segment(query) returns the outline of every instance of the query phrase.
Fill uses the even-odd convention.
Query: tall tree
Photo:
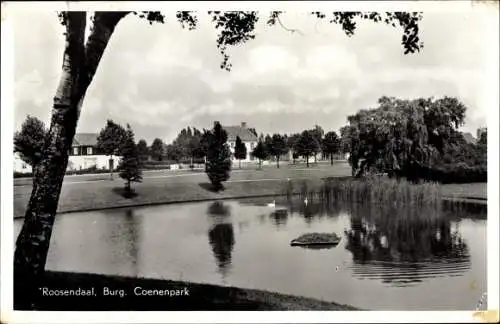
[[[107,120],[106,126],[101,130],[98,136],[97,141],[97,149],[101,152],[105,154],[110,156],[110,178],[113,179],[113,169],[115,166],[111,164],[114,163],[113,156],[120,155],[123,147],[125,143],[127,135],[127,131],[120,125],[116,123],[111,120]]]
[[[158,138],[155,138],[151,146],[150,151],[152,158],[158,161],[161,161],[164,154],[164,145],[162,140]]]
[[[146,141],[143,139],[142,139],[138,141],[137,146],[138,153],[140,158],[142,162],[147,161],[147,160],[149,156],[149,148]]]
[[[209,134],[206,168],[206,172],[215,190],[219,190],[223,188],[222,182],[226,181],[229,179],[231,167],[231,154],[229,146],[227,143],[227,133],[217,121],[214,126],[214,127],[210,135]]]
[[[279,163],[280,157],[288,152],[288,149],[286,143],[285,138],[279,134],[274,134],[271,139],[270,147],[268,149],[269,153],[275,157],[277,162],[277,168],[279,168]]]
[[[43,274],[64,175],[68,161],[68,151],[71,146],[85,95],[93,79],[105,50],[118,23],[131,12],[117,11],[95,12],[93,18],[88,39],[85,44],[85,36],[87,12],[66,11],[58,14],[61,23],[65,28],[65,44],[60,82],[55,94],[51,122],[40,161],[34,171],[35,180],[22,228],[16,242],[16,251],[14,257],[14,275],[15,289],[23,291],[22,296],[33,296],[37,293],[30,294]],[[325,19],[330,23],[339,25],[348,36],[354,35],[357,20],[364,19],[400,27],[403,31],[402,43],[405,54],[419,51],[423,46],[418,36],[421,13],[391,12],[381,14],[374,12],[334,12],[327,15],[320,12],[311,12],[319,19]],[[219,32],[217,36],[217,47],[223,58],[221,68],[230,71],[231,65],[227,51],[228,47],[242,44],[255,38],[255,26],[259,18],[257,12],[244,12],[232,11],[228,12],[210,11],[211,20]],[[185,27],[193,30],[197,27],[198,20],[195,13],[182,11],[176,13],[176,19]],[[160,11],[134,12],[134,14],[151,22],[164,23],[165,17]],[[273,11],[266,21],[269,26],[281,25],[279,18],[282,12]],[[17,308],[24,309],[31,307],[33,300],[27,298],[15,301]]]
[[[241,170],[241,161],[242,159],[246,159],[247,154],[247,150],[246,146],[243,142],[239,136],[237,136],[235,146],[235,150],[234,154],[235,158],[239,160],[239,167]]]
[[[35,117],[28,115],[26,119],[23,123],[20,130],[14,134],[14,152],[19,154],[20,158],[35,169],[41,158],[44,142],[47,132],[45,128],[44,123]]]
[[[135,143],[134,135],[133,131],[129,125],[127,125],[127,133],[123,147],[122,152],[122,159],[118,167],[119,176],[126,181],[125,184],[125,191],[128,196],[131,192],[132,194],[131,182],[142,182],[142,172],[141,167],[142,163],[139,154],[139,152]]]
[[[317,140],[314,134],[309,130],[304,130],[301,134],[296,143],[297,154],[304,157],[306,160],[306,164],[309,168],[309,157],[317,152],[318,152],[320,145]]]
[[[184,152],[183,151],[181,147],[177,144],[171,144],[167,145],[165,150],[165,154],[168,160],[171,160],[177,162],[175,163],[179,163],[182,160]]]
[[[268,155],[268,152],[263,141],[261,140],[259,140],[257,144],[253,150],[251,154],[256,158],[259,160],[259,166],[260,168],[262,164],[262,160],[263,160],[267,159]]]
[[[360,176],[368,171],[387,172],[390,176],[405,177],[410,180],[415,180],[422,168],[430,168],[444,160],[447,155],[453,155],[454,147],[465,147],[463,136],[456,131],[464,121],[466,107],[455,98],[404,100],[382,96],[379,100],[379,106],[375,109],[364,109],[348,117],[349,125],[343,129],[342,137],[348,140],[350,152],[349,162],[355,175]]]
[[[322,143],[323,138],[324,134],[324,131],[322,127],[318,125],[314,125],[316,126],[311,130],[311,132],[316,139],[316,140],[318,143]],[[316,152],[314,152],[314,156],[315,164],[317,161],[317,152],[318,154],[321,150],[321,148],[319,145]]]
[[[298,157],[296,146],[296,144],[300,136],[300,134],[296,133],[294,134],[293,134],[288,137],[287,146],[291,152],[292,154],[293,165],[295,162]]]
[[[326,133],[322,141],[322,151],[325,156],[329,156],[330,157],[331,165],[333,165],[333,158],[334,154],[337,154],[340,150],[340,140],[337,135],[336,132],[332,131],[327,133]]]

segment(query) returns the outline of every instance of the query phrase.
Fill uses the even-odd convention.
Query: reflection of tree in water
[[[287,199],[288,207],[291,213],[297,213],[303,216],[306,222],[306,223],[310,224],[313,220],[317,218],[319,219],[323,217],[336,217],[340,215],[345,209],[343,205],[336,202],[330,201],[319,200],[318,198],[312,200],[310,195],[308,198],[309,201],[307,205],[304,202],[304,197],[300,196]]]
[[[224,205],[222,202],[214,202],[209,207],[207,213],[211,216],[213,225],[210,229],[208,233],[209,242],[211,246],[213,254],[217,262],[220,274],[221,273],[224,277],[229,270],[231,263],[231,256],[235,241],[233,225],[231,222],[227,222],[227,219],[230,214],[229,207]]]
[[[132,276],[138,276],[138,246],[140,237],[139,236],[139,232],[137,227],[137,223],[132,210],[126,210],[125,220],[124,224],[126,232],[125,233],[124,238],[128,247],[128,251],[132,266]]]
[[[269,216],[271,219],[273,224],[276,228],[280,228],[282,226],[286,226],[288,218],[288,210],[284,209],[279,209],[281,210],[278,210],[271,212]]]
[[[421,279],[442,275],[459,275],[470,268],[470,258],[467,246],[457,231],[452,230],[451,221],[434,209],[425,209],[413,210],[409,208],[405,210],[400,209],[396,210],[372,205],[368,206],[352,205],[351,212],[351,228],[345,232],[347,240],[346,249],[352,253],[354,264],[353,269],[355,274],[363,277],[382,279],[386,282],[404,283],[421,281]]]

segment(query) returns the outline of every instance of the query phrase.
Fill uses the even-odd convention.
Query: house
[[[465,141],[469,144],[475,144],[477,140],[476,140],[470,132],[465,132],[467,133],[462,133],[462,135]]]
[[[79,170],[94,167],[101,169],[109,169],[111,165],[115,170],[120,160],[120,156],[114,156],[110,162],[110,156],[101,153],[97,148],[97,140],[98,134],[92,133],[77,133],[74,137],[71,149],[68,152],[69,156],[67,170]],[[21,173],[31,173],[32,169],[30,165],[23,161],[20,157],[19,153],[14,153],[14,171]]]
[[[242,122],[240,126],[221,126],[227,133],[228,137],[227,142],[230,148],[232,155],[232,162],[237,164],[239,160],[235,159],[234,154],[236,142],[236,138],[239,137],[245,145],[247,150],[247,154],[246,158],[241,160],[243,162],[247,162],[254,161],[254,157],[250,154],[256,146],[258,141],[257,135],[252,132],[247,126],[246,122]]]
[[[14,172],[25,173],[31,173],[32,171],[32,167],[24,161],[21,158],[19,153],[17,152],[15,153],[14,154]]]
[[[116,169],[121,157],[115,156],[110,160],[110,156],[102,153],[97,149],[97,140],[98,134],[94,133],[77,133],[74,137],[71,149],[70,148],[67,170],[79,170],[94,167],[101,169]]]

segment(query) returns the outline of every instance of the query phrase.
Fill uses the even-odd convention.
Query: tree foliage
[[[303,131],[295,144],[296,153],[300,156],[303,156],[306,160],[307,167],[309,167],[309,157],[319,151],[320,147],[320,144],[317,139],[316,134],[309,130]]]
[[[271,141],[268,147],[268,150],[269,154],[275,157],[277,162],[277,168],[279,168],[279,164],[280,156],[287,153],[288,151],[287,143],[286,142],[285,137],[279,134],[274,134],[271,139]]]
[[[174,141],[173,140],[172,145],[175,149],[176,160],[180,160],[186,158],[191,160],[191,164],[194,158],[200,158],[204,156],[204,152],[202,146],[201,139],[202,141],[202,135],[201,131],[195,128],[188,127],[181,130]]]
[[[126,142],[127,138],[127,130],[120,125],[111,120],[107,120],[106,126],[101,130],[98,136],[97,141],[97,147],[99,151],[107,155],[121,155],[123,146]]]
[[[20,130],[14,134],[14,152],[17,152],[22,160],[33,167],[36,167],[41,158],[47,131],[46,131],[44,123],[35,117],[28,115],[26,119],[23,123]]]
[[[141,167],[142,165],[137,146],[135,143],[134,135],[133,131],[129,125],[127,125],[126,135],[122,151],[122,158],[118,167],[119,176],[126,181],[125,186],[126,192],[129,193],[131,192],[131,182],[142,182],[142,172]]]
[[[247,154],[247,150],[246,146],[243,142],[239,136],[237,136],[235,145],[235,149],[234,154],[235,158],[239,160],[240,164],[240,169],[241,167],[241,161],[242,159],[246,159]]]
[[[333,164],[333,155],[339,153],[340,149],[340,140],[336,132],[332,131],[329,131],[331,132],[326,133],[323,139],[322,138],[321,147],[322,151],[325,156],[330,156],[331,164]]]
[[[143,139],[142,139],[138,141],[137,145],[137,149],[139,157],[141,160],[142,161],[147,161],[148,158],[150,153],[149,150],[149,148],[146,141]]]
[[[222,182],[226,181],[229,179],[231,167],[231,153],[227,141],[227,133],[217,121],[214,126],[213,130],[208,134],[208,145],[206,167],[206,172],[215,190],[219,190],[223,188]]]
[[[349,125],[341,129],[343,145],[349,149],[349,161],[355,175],[360,176],[367,171],[386,172],[391,176],[405,177],[411,180],[417,180],[412,177],[417,174],[417,169],[436,165],[442,159],[444,154],[462,141],[463,137],[458,135],[457,128],[462,125],[465,115],[465,106],[456,99],[447,97],[436,100],[432,98],[427,99],[405,100],[383,97],[379,99],[379,107],[374,109],[364,109],[353,115],[348,117]]]
[[[264,140],[259,140],[257,144],[251,153],[253,157],[257,158],[259,161],[259,166],[261,166],[263,160],[267,159],[268,155],[268,152],[263,141]]]
[[[157,161],[161,161],[164,154],[164,145],[162,140],[158,138],[154,138],[153,142],[150,149],[150,153],[153,159]]]
[[[294,133],[287,138],[287,146],[292,153],[293,164],[294,163],[295,165],[295,161],[299,156],[297,153],[297,148],[296,144],[299,138],[300,138],[300,134],[298,133]]]

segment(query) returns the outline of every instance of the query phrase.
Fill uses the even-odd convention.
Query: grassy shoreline
[[[122,194],[123,186],[120,179],[110,180],[89,181],[82,185],[67,185],[63,187],[57,213],[66,213],[102,210],[118,208],[180,203],[201,202],[205,201],[265,197],[276,197],[284,194],[291,182],[294,186],[293,194],[300,194],[303,181],[312,190],[319,190],[325,179],[345,180],[351,178],[341,172],[325,178],[325,172],[313,169],[309,172],[304,172],[301,178],[286,179],[290,174],[285,171],[245,173],[234,174],[236,179],[225,184],[225,190],[218,192],[212,191],[203,174],[195,174],[191,176],[166,179],[148,179],[134,186],[138,196],[131,198],[124,198]],[[474,184],[440,185],[443,198],[457,200],[466,203],[487,204],[486,196],[486,183],[478,183]],[[23,218],[31,191],[31,186],[14,186],[14,218]]]

